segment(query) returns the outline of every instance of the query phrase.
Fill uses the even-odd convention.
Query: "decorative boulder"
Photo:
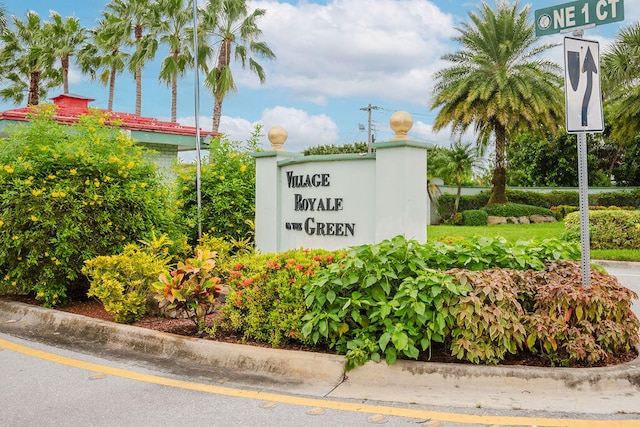
[[[519,224],[519,218],[515,217],[507,217],[506,220],[508,224]]]
[[[551,216],[534,214],[529,217],[531,222],[535,223],[558,222],[555,218]]]
[[[518,220],[520,224],[530,224],[531,221],[530,221],[529,217],[525,216],[521,217],[519,217]]]
[[[492,225],[505,224],[507,223],[506,217],[490,216],[488,218],[488,225]]]

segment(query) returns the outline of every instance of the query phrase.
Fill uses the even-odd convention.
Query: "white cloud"
[[[325,105],[328,97],[341,98],[365,96],[405,101],[409,99],[427,105],[431,76],[441,65],[439,59],[448,49],[451,37],[455,35],[452,16],[442,12],[431,2],[420,0],[395,1],[391,0],[335,0],[325,5],[300,2],[297,6],[271,1],[251,2],[250,7],[260,7],[268,11],[259,24],[263,31],[263,38],[277,55],[277,60],[264,62],[268,87],[290,90],[294,98]],[[238,72],[237,83],[249,87],[258,87],[259,81],[248,72]]]
[[[79,84],[81,83],[83,79],[83,75],[80,69],[78,69],[75,65],[71,65],[69,68],[68,75],[69,83],[72,84]]]
[[[312,146],[337,143],[338,137],[338,128],[331,118],[324,114],[316,115],[310,115],[306,112],[299,109],[278,106],[274,108],[265,110],[260,121],[264,126],[265,136],[271,128],[275,126],[282,126],[288,132],[288,138],[284,147],[289,151],[298,152]],[[266,142],[267,146],[271,144]]]
[[[259,141],[261,148],[268,149],[271,145],[267,137],[268,130],[275,126],[281,126],[287,130],[288,138],[284,148],[289,151],[298,152],[312,146],[337,143],[338,137],[338,128],[331,118],[324,114],[316,115],[310,115],[306,112],[299,109],[278,106],[263,111],[261,119],[254,123],[240,117],[221,116],[220,131],[231,140],[240,141],[246,141],[252,134],[256,125],[262,125],[262,137]],[[211,129],[212,118],[201,116],[199,125],[203,129]],[[195,126],[194,116],[176,119],[181,125]]]

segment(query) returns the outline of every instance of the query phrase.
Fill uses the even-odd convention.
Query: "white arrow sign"
[[[594,132],[603,132],[604,126],[600,80],[599,43],[595,41],[566,37],[564,41],[565,71],[566,124],[567,133]]]

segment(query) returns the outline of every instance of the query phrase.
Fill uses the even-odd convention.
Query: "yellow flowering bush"
[[[171,210],[166,208],[170,196],[156,173],[156,167],[148,158],[148,152],[118,130],[100,125],[101,113],[94,112],[82,117],[76,125],[62,125],[53,120],[53,107],[35,106],[29,124],[21,124],[9,129],[7,138],[0,140],[0,203],[0,276],[0,293],[32,294],[49,306],[64,303],[65,298],[83,294],[88,289],[87,281],[81,271],[84,261],[99,256],[120,253],[125,245],[146,237],[153,230],[164,232],[172,227]],[[127,178],[119,172],[127,170]]]
[[[255,161],[250,155],[258,149],[257,142],[261,128],[257,126],[252,137],[244,143],[222,139],[216,139],[210,144],[208,162],[204,160],[201,170],[202,230],[212,236],[249,244],[253,241],[253,229],[255,198]],[[176,209],[180,218],[180,223],[187,226],[190,243],[195,245],[197,241],[196,165],[192,164],[186,165],[178,165],[176,173],[178,177],[176,200]]]

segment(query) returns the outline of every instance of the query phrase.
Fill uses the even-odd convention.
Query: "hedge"
[[[590,241],[592,249],[640,249],[640,211],[618,210],[601,210],[593,211],[589,210]],[[574,240],[578,241],[580,238],[580,212],[571,212],[564,219],[566,230],[563,237],[568,240]]]

